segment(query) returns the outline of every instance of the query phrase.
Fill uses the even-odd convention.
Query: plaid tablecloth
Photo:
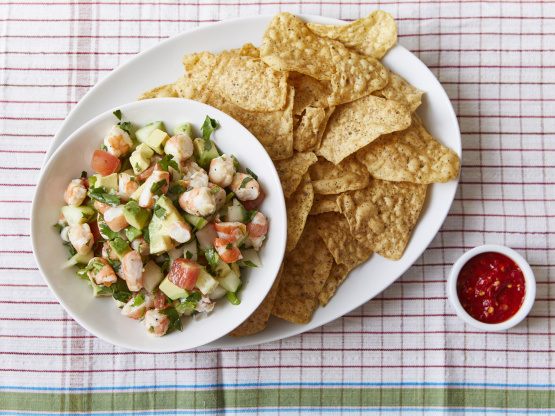
[[[210,1],[186,2],[110,1],[32,2],[0,2],[0,414],[25,415],[42,413],[193,414],[450,414],[454,413],[531,414],[555,413],[554,307],[555,234],[555,3],[546,1],[517,1],[497,2],[385,1],[374,3],[359,1]],[[114,68],[167,37],[220,20],[285,11],[354,20],[378,8],[389,11],[399,24],[399,43],[413,52],[432,70],[447,91],[457,114],[462,134],[463,158],[460,185],[449,215],[435,239],[414,266],[381,295],[346,316],[308,333],[268,344],[230,350],[204,349],[168,354],[137,353],[117,348],[89,334],[70,318],[50,292],[38,270],[32,254],[29,229],[31,200],[45,155],[60,124],[85,93]],[[469,327],[456,317],[446,298],[445,283],[451,264],[466,250],[484,243],[504,244],[517,250],[529,260],[538,281],[537,300],[528,318],[518,327],[502,333],[485,333]]]

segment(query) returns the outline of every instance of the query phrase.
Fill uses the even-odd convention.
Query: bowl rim
[[[486,244],[474,248],[464,253],[452,266],[447,282],[447,293],[449,301],[455,310],[456,314],[468,324],[478,329],[486,331],[502,331],[514,327],[524,320],[532,308],[535,301],[536,293],[536,282],[534,274],[529,264],[526,259],[514,250],[506,246],[494,244]],[[517,313],[507,320],[499,323],[486,323],[479,321],[468,314],[461,304],[457,293],[456,286],[459,274],[462,268],[469,260],[478,255],[487,252],[493,252],[505,255],[514,261],[519,267],[523,273],[526,291],[524,300],[520,308]]]

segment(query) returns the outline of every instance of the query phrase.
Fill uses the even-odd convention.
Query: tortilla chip
[[[170,97],[179,97],[175,89],[173,83],[168,85],[160,86],[146,92],[137,98],[137,100],[142,100],[155,98]]]
[[[336,107],[332,106],[333,107],[329,107],[325,108],[325,114],[324,118],[321,123],[317,134],[317,141],[315,146],[310,150],[316,150],[320,148],[323,136],[329,119],[334,111]]]
[[[322,214],[328,212],[340,212],[339,207],[336,202],[338,195],[323,195],[315,193],[312,208],[308,215],[315,215]]]
[[[238,55],[245,56],[253,58],[260,58],[260,53],[259,49],[250,43],[245,43],[241,48],[235,49],[230,50],[230,52]]]
[[[330,212],[316,216],[315,215],[317,230],[320,236],[324,241],[328,249],[332,254],[336,263],[346,265],[351,269],[368,259],[373,251],[362,244],[351,234],[349,224],[345,216],[340,213]]]
[[[339,208],[348,220],[351,233],[362,243],[373,251],[391,260],[399,260],[402,256],[412,231],[416,223],[425,199],[427,185],[423,185],[404,182],[392,182],[373,179],[367,188],[341,194],[337,201]]]
[[[290,251],[295,248],[304,229],[308,214],[312,206],[314,195],[309,175],[307,173],[303,176],[302,181],[294,193],[290,197],[286,199],[287,227],[287,235],[286,252]]]
[[[318,296],[326,281],[333,263],[333,257],[316,231],[315,222],[311,216],[307,222],[301,237],[303,243],[301,247],[285,254],[283,271],[272,313],[276,316],[297,324],[304,324],[310,321],[313,312],[317,305]]]
[[[213,72],[208,87],[229,102],[242,108],[250,111],[269,112],[282,110],[286,104],[287,94],[287,72],[277,72],[258,59],[234,54],[230,52],[225,51],[219,54],[218,65]]]
[[[382,136],[367,146],[355,153],[358,162],[363,163],[374,178],[392,181],[403,181],[424,184],[435,182],[446,182],[457,177],[460,166],[460,159],[454,151],[444,146],[427,132],[418,116],[413,113],[412,124],[408,129]],[[312,182],[316,192],[316,184]]]
[[[285,198],[289,198],[297,188],[303,176],[308,170],[310,166],[317,161],[317,157],[311,152],[295,152],[292,157],[284,160],[274,161],[274,165],[276,169],[280,179]]]
[[[185,74],[174,84],[174,88],[179,97],[186,98],[206,103],[210,95],[207,88],[213,72],[218,63],[218,56],[207,52],[202,52],[183,56],[183,62],[185,69]]]
[[[293,145],[295,149],[300,152],[311,149],[311,148],[315,147],[318,141],[318,136],[319,128],[325,117],[325,110],[322,108],[307,107],[298,127],[293,132]]]
[[[310,167],[310,175],[315,193],[328,195],[329,194],[337,194],[348,191],[364,188],[369,184],[370,176],[367,169],[355,160],[355,155],[351,155],[336,165],[321,157],[319,157],[317,162]]]
[[[264,147],[273,160],[280,160],[290,158],[293,154],[293,117],[292,113],[294,93],[294,89],[290,86],[286,109],[272,112],[255,112],[246,110],[226,101],[221,97],[216,94],[212,94],[206,103],[226,113],[238,121],[254,135]]]
[[[421,104],[421,100],[424,93],[410,84],[400,76],[390,71],[390,77],[387,86],[380,91],[383,96],[388,99],[400,102],[410,108],[411,113],[414,113]]]
[[[331,94],[331,84],[327,81],[320,81],[307,75],[295,72],[290,72],[288,80],[288,84],[295,88],[295,99],[293,111],[294,115],[301,115],[306,108],[312,105],[318,107],[320,102],[327,105],[329,95]]]
[[[367,55],[376,59],[381,59],[390,48],[394,46],[397,40],[397,28],[394,18],[388,13],[380,10],[376,10],[365,17],[346,25],[323,25],[311,23],[306,24],[310,30],[321,36],[337,40],[341,42],[348,47],[363,55]]]
[[[380,135],[406,129],[411,124],[411,117],[409,109],[405,106],[397,102],[369,95],[356,101],[337,107],[331,116],[322,139],[322,143],[316,154],[324,157],[333,163],[337,164],[345,158],[373,141]]]
[[[344,281],[351,269],[344,264],[338,264],[334,262],[331,268],[330,273],[321,292],[319,293],[318,298],[319,302],[322,307],[325,307],[331,298],[335,293],[340,284]]]
[[[275,280],[270,290],[264,300],[259,306],[244,322],[227,335],[234,337],[240,337],[254,334],[260,332],[265,328],[273,307],[277,293],[279,284],[283,270],[283,262]]]

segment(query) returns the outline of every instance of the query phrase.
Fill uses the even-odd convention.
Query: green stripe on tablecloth
[[[174,408],[183,409],[210,409],[243,407],[346,407],[437,407],[512,408],[555,409],[555,393],[545,390],[462,389],[458,388],[442,389],[436,388],[416,389],[404,388],[361,389],[355,388],[331,389],[308,389],[243,389],[237,390],[171,391],[61,394],[63,393],[42,393],[0,392],[0,409],[20,411],[69,412],[149,410]]]

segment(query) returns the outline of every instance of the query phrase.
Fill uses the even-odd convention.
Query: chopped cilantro
[[[142,230],[143,234],[143,238],[145,239],[146,243],[150,244],[150,236],[149,229],[150,228],[146,227]]]
[[[228,250],[231,250],[233,248],[233,244],[232,243],[228,243],[226,246],[227,251]]]
[[[186,298],[186,301],[189,302],[197,302],[201,300],[202,299],[202,295],[198,291],[194,291],[191,295]]]
[[[162,189],[163,187],[168,185],[168,183],[165,179],[162,180],[155,183],[151,186],[150,192],[155,195],[160,195],[163,193]]]
[[[185,256],[187,259],[191,259],[193,256],[193,255],[190,251],[186,251]]]
[[[248,260],[245,260],[243,261],[244,265],[251,267],[256,267],[254,268],[259,267],[252,262]]]
[[[174,195],[180,195],[184,192],[184,188],[182,185],[176,184],[178,185],[174,185],[169,188],[168,192]]]
[[[64,228],[61,224],[57,223],[52,225],[54,226],[53,227],[57,228],[59,230],[60,234],[61,232]]]
[[[214,247],[211,247],[205,252],[205,256],[212,270],[215,270],[219,261],[219,256],[217,252]]]
[[[70,257],[71,257],[78,253],[77,252],[73,246],[70,242],[64,242],[63,245],[65,245],[68,249],[70,253]]]
[[[189,192],[194,189],[192,186],[189,186],[185,191],[185,192]]]
[[[129,134],[131,134],[131,129],[133,128],[133,124],[131,122],[127,121],[120,124],[120,128],[125,131]]]
[[[203,138],[205,141],[205,150],[210,150],[211,146],[210,138],[212,133],[219,125],[217,121],[213,119],[208,116],[206,116],[206,118],[201,128],[202,132]]]
[[[250,181],[254,179],[250,177],[246,177],[242,182],[240,186],[239,185],[239,189],[245,188],[246,184]]]
[[[213,195],[219,192],[221,188],[220,187],[216,185],[217,186],[215,186],[211,189],[210,193]]]
[[[237,298],[236,293],[232,292],[227,292],[227,298],[232,305],[238,305],[241,303],[239,299]]]
[[[177,330],[182,331],[182,324],[177,310],[173,307],[162,309],[158,312],[164,315],[167,315],[170,322],[173,328]]]
[[[154,331],[154,327],[152,326],[150,326],[149,330],[152,334]]]
[[[257,215],[258,211],[259,210],[248,210],[246,213],[245,220],[246,224],[247,224],[253,221],[254,217]]]
[[[246,172],[256,180],[258,180],[258,176],[248,168],[246,168]]]
[[[171,160],[173,159],[173,155],[169,154],[166,154],[158,163],[163,171],[168,171],[168,167],[170,166],[179,172],[179,166],[175,160]]]
[[[154,214],[159,218],[164,219],[166,215],[166,209],[159,205],[155,205],[154,210]]]
[[[185,302],[181,302],[175,306],[175,307],[178,312],[185,313],[195,309],[197,305],[196,302],[192,302],[186,301]]]
[[[227,203],[236,195],[232,192],[231,192],[226,196],[226,200],[225,203]]]
[[[117,109],[119,110],[114,111],[113,114],[119,119],[117,120],[121,120],[121,110]]]
[[[142,305],[145,301],[145,295],[143,294],[137,294],[139,295],[135,296],[134,301],[132,306],[134,307]]]
[[[82,178],[86,179],[87,177],[88,176],[86,171],[82,171],[81,175],[81,179]]]
[[[110,194],[105,187],[101,187],[89,188],[88,194],[90,198],[106,204],[110,206],[115,207],[121,204],[121,200],[120,196]]]
[[[108,150],[106,146],[103,144],[102,144],[100,148],[102,149],[100,150],[106,151]],[[107,163],[106,160],[105,163]]]
[[[102,222],[102,223],[99,224],[101,234],[105,235],[109,240],[115,239],[118,236],[118,232],[111,230],[107,224]]]
[[[138,173],[140,173],[142,170],[138,163],[138,161],[135,165],[135,171]]]

